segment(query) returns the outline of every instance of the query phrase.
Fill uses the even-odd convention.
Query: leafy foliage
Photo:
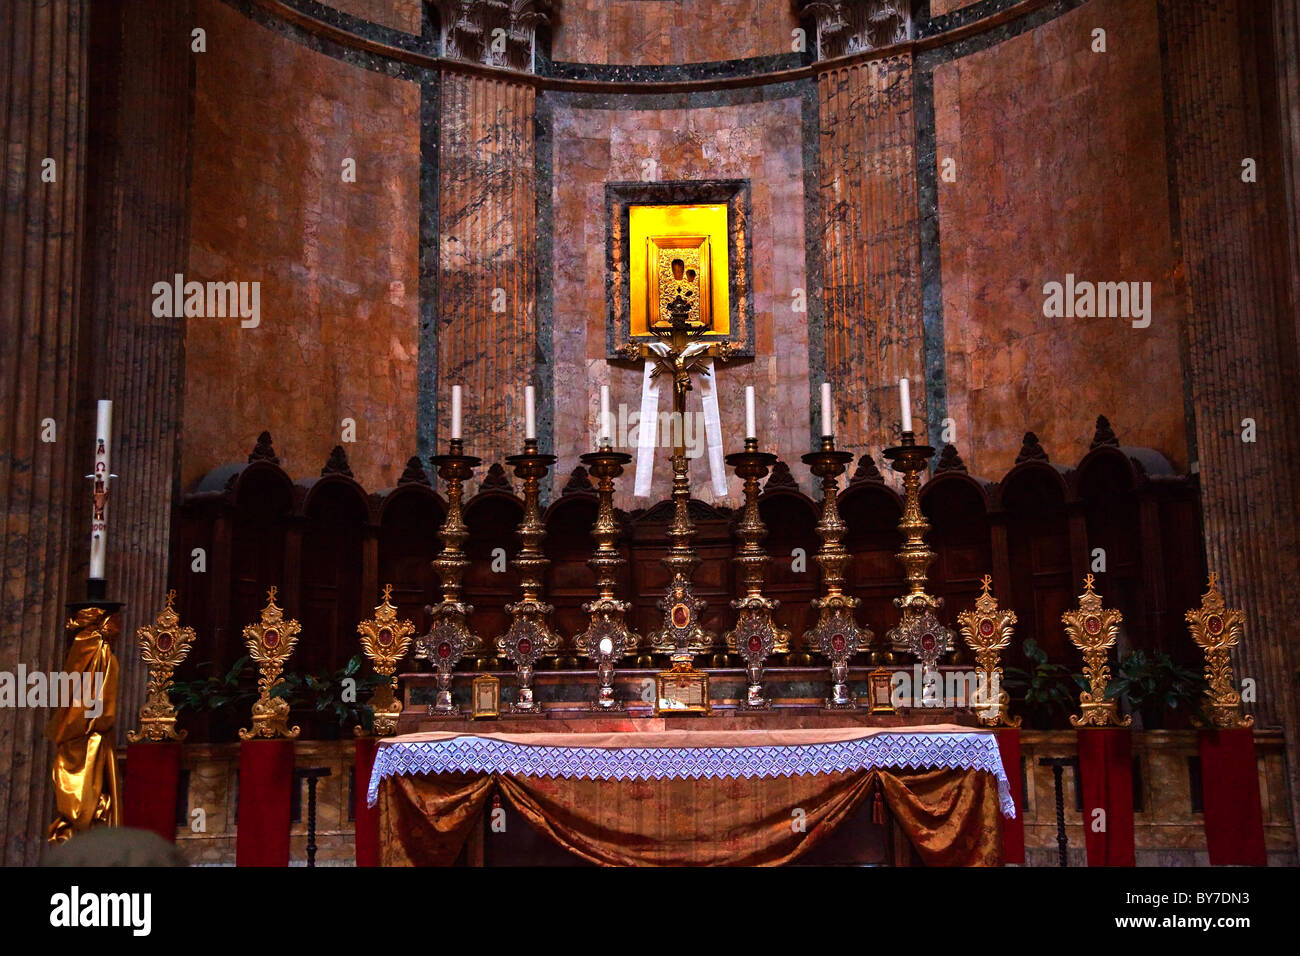
[[[1128,709],[1142,714],[1144,727],[1150,729],[1162,727],[1166,713],[1182,708],[1193,716],[1204,720],[1201,706],[1207,685],[1203,675],[1176,664],[1167,653],[1159,651],[1150,654],[1141,650],[1134,650],[1121,659],[1116,668],[1116,674],[1106,689],[1108,699],[1120,698],[1127,705]]]
[[[341,731],[354,724],[360,725],[367,734],[373,730],[373,709],[360,700],[367,699],[374,688],[389,679],[373,673],[358,677],[362,664],[361,655],[354,655],[343,667],[327,675],[286,673],[283,681],[272,690],[272,696],[285,698],[292,707],[308,708],[319,714],[332,718]]]
[[[1077,710],[1080,690],[1088,687],[1082,673],[1073,673],[1066,667],[1050,662],[1046,653],[1033,638],[1026,638],[1022,650],[1031,663],[1031,669],[1008,667],[1004,669],[1004,687],[1019,704],[1017,708],[1024,716],[1028,726],[1038,729],[1047,729],[1063,724],[1067,716]]]
[[[230,670],[224,675],[211,675],[188,681],[178,681],[171,684],[169,690],[170,699],[179,714],[221,710],[226,707],[246,714],[257,697],[256,673],[251,667],[251,658],[246,655],[237,660]],[[211,670],[215,665],[211,662],[205,662],[198,665],[199,670]]]

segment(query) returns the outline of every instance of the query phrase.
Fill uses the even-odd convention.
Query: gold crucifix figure
[[[669,315],[668,325],[651,326],[651,331],[659,340],[647,343],[626,343],[619,351],[629,361],[652,359],[655,364],[651,376],[668,375],[673,381],[673,419],[682,425],[675,429],[672,458],[674,515],[668,531],[670,547],[662,562],[672,575],[661,607],[664,612],[664,626],[649,637],[651,650],[671,654],[674,664],[682,663],[689,667],[694,654],[712,650],[715,636],[701,628],[700,621],[706,603],[694,595],[692,585],[693,572],[699,560],[692,543],[695,528],[689,514],[690,490],[685,440],[686,393],[692,389],[691,376],[712,358],[722,363],[733,358],[738,349],[730,342],[706,342],[701,340],[709,326],[692,322],[690,318],[692,303],[681,296],[673,296],[665,302]]]

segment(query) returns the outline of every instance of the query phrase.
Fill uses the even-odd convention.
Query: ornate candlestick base
[[[525,506],[518,532],[522,545],[513,562],[521,581],[521,600],[505,607],[512,618],[510,627],[497,641],[498,653],[515,663],[518,682],[518,698],[510,707],[511,713],[541,715],[541,709],[534,698],[531,684],[534,667],[539,658],[552,654],[560,647],[560,639],[548,623],[553,607],[542,600],[542,578],[550,563],[542,551],[541,543],[545,536],[539,505],[539,483],[556,459],[553,455],[539,453],[536,439],[527,439],[524,453],[506,458],[523,484]]]
[[[853,453],[835,450],[832,436],[824,436],[821,442],[821,448],[802,456],[802,460],[821,481],[823,491],[822,514],[817,526],[817,532],[823,543],[816,560],[822,570],[823,594],[811,603],[818,611],[818,623],[804,632],[799,641],[800,663],[812,664],[811,653],[821,650],[825,640],[837,633],[843,638],[851,640],[854,650],[871,642],[873,635],[870,629],[859,629],[853,619],[853,610],[860,602],[843,592],[844,568],[848,560],[848,555],[841,542],[846,529],[837,509],[838,478],[853,459]]]
[[[451,688],[452,675],[455,665],[466,652],[465,631],[448,618],[436,623],[430,632],[417,640],[416,658],[425,658],[434,664],[437,677],[435,702],[427,706],[427,717],[458,720],[464,714],[453,702]],[[431,614],[437,609],[426,606],[426,612]]]

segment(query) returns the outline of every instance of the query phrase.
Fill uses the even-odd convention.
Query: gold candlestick
[[[924,537],[930,526],[920,507],[919,492],[921,473],[925,471],[934,452],[931,446],[917,444],[914,431],[903,431],[899,445],[884,449],[884,455],[895,471],[903,474],[904,492],[904,510],[898,526],[905,542],[896,557],[905,569],[908,593],[893,602],[900,610],[900,623],[886,634],[887,642],[895,650],[907,650],[920,659],[926,669],[933,671],[940,656],[952,650],[955,644],[953,632],[940,624],[936,616],[944,601],[927,593],[928,568],[935,558]]]
[[[437,468],[437,473],[447,484],[448,511],[438,534],[444,548],[431,563],[440,580],[443,593],[442,600],[429,610],[433,620],[430,633],[441,629],[444,638],[454,632],[464,653],[471,653],[481,648],[482,642],[469,628],[468,619],[474,609],[462,600],[463,573],[469,563],[463,551],[463,546],[469,535],[463,516],[462,503],[463,482],[472,476],[474,468],[481,464],[481,459],[463,454],[462,439],[450,439],[449,453],[432,457],[431,461]],[[424,656],[431,643],[422,638],[417,647],[417,657]]]
[[[392,584],[385,584],[381,603],[375,607],[372,618],[359,622],[357,629],[360,637],[363,651],[372,664],[376,674],[389,679],[376,686],[370,700],[370,706],[373,713],[373,733],[377,736],[387,736],[395,734],[402,706],[395,696],[398,685],[395,669],[409,649],[415,626],[411,620],[397,618],[397,607],[391,603]],[[354,728],[355,736],[364,736],[364,729],[359,726]]]
[[[820,449],[802,455],[802,460],[821,481],[823,495],[821,516],[816,529],[823,545],[815,558],[822,571],[823,594],[811,602],[819,613],[817,624],[804,632],[800,639],[801,663],[812,664],[811,654],[822,650],[823,638],[840,634],[841,641],[848,640],[856,647],[871,643],[873,635],[869,628],[859,629],[853,619],[853,609],[858,606],[859,600],[843,593],[844,569],[849,557],[841,541],[847,527],[837,512],[838,479],[853,458],[852,452],[835,450],[833,436],[823,436]]]
[[[991,592],[992,578],[987,574],[982,577],[982,593],[976,600],[975,609],[961,612],[957,616],[963,638],[975,654],[983,700],[979,702],[978,714],[981,725],[992,727],[1020,727],[1022,718],[1010,716],[1009,695],[1002,687],[1003,672],[999,660],[999,652],[1010,644],[1017,618],[1013,611],[1000,609]]]
[[[742,544],[733,562],[739,569],[745,592],[742,597],[730,603],[738,612],[736,628],[725,635],[727,649],[745,658],[748,681],[747,694],[739,706],[742,710],[770,710],[771,702],[762,695],[762,670],[765,659],[774,653],[788,653],[790,632],[776,626],[771,614],[779,607],[779,601],[765,597],[761,591],[769,558],[761,544],[768,532],[761,518],[758,501],[760,483],[776,460],[776,455],[758,451],[757,438],[746,438],[744,451],[727,455],[726,460],[744,481],[745,507],[737,528]]]
[[[169,590],[164,607],[153,624],[138,628],[136,632],[144,661],[149,669],[147,702],[140,708],[140,730],[127,732],[128,741],[135,744],[144,741],[181,741],[187,736],[187,730],[176,730],[176,713],[168,695],[175,668],[184,661],[195,639],[195,632],[191,627],[179,627],[180,618],[174,608],[175,590]]]
[[[1131,724],[1131,716],[1119,716],[1118,701],[1106,698],[1106,691],[1110,678],[1108,651],[1117,641],[1122,615],[1118,610],[1103,608],[1101,597],[1093,590],[1094,578],[1092,574],[1085,575],[1085,591],[1079,598],[1079,609],[1061,615],[1067,637],[1083,653],[1084,661],[1083,673],[1089,684],[1089,689],[1080,693],[1081,714],[1069,717],[1074,727],[1094,726],[1101,727],[1115,726],[1126,727]]]
[[[542,601],[543,575],[550,563],[541,549],[545,529],[540,517],[539,496],[540,481],[557,458],[552,455],[539,453],[537,439],[525,439],[525,452],[505,459],[523,483],[525,507],[518,531],[522,546],[513,562],[521,581],[521,600],[505,607],[512,619],[509,629],[497,640],[498,653],[515,663],[519,693],[510,711],[519,714],[541,714],[541,709],[533,697],[532,679],[534,667],[538,659],[559,649],[560,640],[548,621],[554,607]]]
[[[1244,622],[1244,612],[1239,609],[1228,609],[1217,585],[1217,573],[1210,572],[1207,592],[1203,595],[1200,607],[1186,612],[1185,618],[1193,639],[1203,650],[1205,657],[1205,676],[1208,683],[1206,694],[1206,715],[1211,728],[1229,729],[1251,727],[1254,723],[1253,715],[1243,715],[1241,696],[1234,687],[1230,651],[1240,640]]]

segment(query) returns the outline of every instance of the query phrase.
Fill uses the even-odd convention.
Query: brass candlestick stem
[[[521,548],[513,562],[521,581],[521,600],[505,607],[512,619],[509,629],[497,640],[498,652],[515,663],[518,682],[518,696],[510,711],[520,714],[538,714],[542,711],[534,698],[531,682],[536,661],[558,649],[561,641],[548,622],[554,607],[542,601],[543,575],[550,563],[540,546],[545,536],[539,505],[539,483],[556,459],[553,455],[539,453],[536,439],[526,439],[524,452],[505,459],[524,484],[524,513],[517,532],[521,541]]]
[[[799,650],[803,652],[801,663],[812,664],[811,654],[820,650],[823,633],[832,630],[843,632],[852,628],[855,645],[869,643],[872,637],[870,630],[859,631],[853,621],[853,610],[860,602],[843,592],[844,568],[849,557],[841,541],[847,527],[837,512],[838,478],[854,458],[851,452],[835,450],[833,436],[824,436],[819,449],[802,456],[802,460],[821,481],[823,494],[821,515],[816,530],[823,544],[815,559],[821,568],[823,594],[811,603],[819,612],[817,624],[804,632],[799,641]]]
[[[764,661],[773,653],[787,653],[789,648],[790,631],[776,626],[772,616],[780,602],[763,596],[762,589],[769,557],[761,545],[768,532],[761,518],[758,501],[760,483],[776,460],[775,454],[758,451],[757,439],[746,438],[744,451],[727,455],[726,460],[744,481],[745,507],[737,529],[742,543],[734,562],[742,578],[744,595],[730,604],[738,612],[736,628],[725,635],[727,648],[745,659],[748,682],[746,698],[738,705],[745,710],[767,710],[771,702],[762,694],[762,674]]]
[[[448,511],[438,534],[444,548],[431,563],[441,582],[443,596],[439,604],[426,608],[431,620],[431,630],[417,641],[416,657],[429,660],[438,671],[438,691],[436,703],[430,706],[431,716],[459,716],[451,702],[450,686],[451,670],[461,655],[480,649],[483,642],[469,629],[468,619],[474,609],[462,600],[463,573],[469,562],[464,553],[463,546],[469,535],[463,516],[462,503],[463,483],[481,462],[479,458],[463,454],[463,440],[451,438],[448,453],[430,458],[438,474],[447,483]]]
[[[927,593],[928,568],[935,558],[924,537],[930,526],[921,510],[919,496],[920,479],[934,453],[932,446],[917,444],[914,432],[904,431],[899,445],[884,449],[884,455],[895,471],[903,474],[904,492],[904,510],[898,526],[905,542],[896,557],[905,569],[908,593],[893,602],[900,610],[900,624],[888,632],[887,641],[896,650],[908,650],[922,661],[927,670],[933,670],[940,655],[953,650],[954,634],[937,621],[937,612],[943,607],[943,600]]]
[[[631,605],[616,596],[618,570],[626,562],[617,547],[619,524],[613,501],[614,481],[632,459],[630,455],[615,451],[606,443],[598,451],[584,454],[580,460],[597,483],[598,511],[592,534],[597,546],[588,564],[596,575],[597,595],[596,600],[583,604],[583,611],[591,616],[587,629],[573,639],[578,652],[596,663],[603,684],[596,705],[602,709],[617,709],[619,705],[613,695],[613,667],[618,658],[634,650],[640,644],[641,636],[628,627],[625,616]]]

